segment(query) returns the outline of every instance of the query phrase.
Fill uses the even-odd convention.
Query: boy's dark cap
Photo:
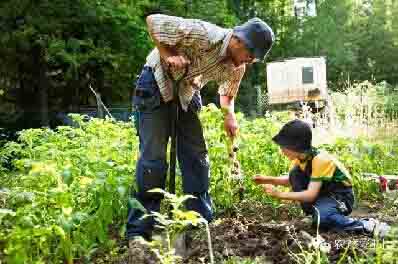
[[[275,38],[274,34],[271,28],[264,21],[259,18],[252,18],[245,23],[239,26],[236,26],[233,30],[233,34],[243,41],[248,49],[258,60],[263,61],[270,50],[274,42]]]
[[[303,121],[297,119],[287,122],[281,129],[277,135],[272,138],[273,141],[280,146],[297,152],[305,153],[311,150],[312,138],[312,131],[310,125]]]

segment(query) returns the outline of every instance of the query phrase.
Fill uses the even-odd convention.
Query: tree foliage
[[[1,115],[0,124],[20,121],[29,128],[35,123],[28,113],[41,112],[41,125],[47,124],[51,117],[45,115],[46,112],[63,112],[78,111],[80,105],[95,105],[95,99],[88,88],[89,83],[102,95],[102,100],[109,106],[121,105],[128,106],[134,86],[134,80],[145,61],[145,57],[153,46],[146,29],[145,18],[147,14],[159,12],[179,16],[202,19],[226,27],[233,27],[256,15],[271,25],[277,36],[276,42],[267,61],[303,56],[327,56],[328,80],[332,89],[340,89],[346,80],[359,81],[365,80],[384,81],[394,85],[398,83],[398,70],[398,37],[397,2],[380,0],[368,1],[339,0],[317,1],[317,16],[300,18],[293,16],[293,0],[172,0],[52,0],[3,0],[0,4],[0,27],[2,31],[0,38],[0,107]],[[265,64],[258,64],[250,67],[243,82],[237,102],[237,109],[249,112],[255,109],[255,101],[258,96],[256,86],[260,84],[263,94],[266,90]],[[217,96],[214,84],[209,84],[209,88],[204,93],[205,101],[212,102]]]
[[[50,1],[43,0],[34,2],[21,0],[17,6],[14,1],[2,1],[0,12],[3,21],[2,25],[5,29],[0,37],[0,54],[3,62],[0,66],[0,75],[2,83],[3,100],[14,103],[17,111],[34,111],[37,105],[44,105],[36,95],[45,89],[47,97],[54,99],[45,103],[49,104],[52,110],[63,110],[76,108],[79,104],[83,104],[92,96],[88,89],[89,82],[102,93],[105,101],[122,102],[127,98],[132,87],[133,75],[137,73],[145,58],[145,54],[150,50],[150,44],[143,19],[144,15],[139,7],[146,2],[112,1],[88,1],[78,0],[66,1],[60,0]]]

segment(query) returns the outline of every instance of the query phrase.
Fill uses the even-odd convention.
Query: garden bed
[[[283,208],[279,220],[274,220],[270,212],[272,208],[263,205],[263,208],[255,207],[252,212],[245,215],[241,214],[219,218],[210,225],[213,247],[216,263],[236,258],[258,260],[259,262],[252,263],[295,263],[294,256],[308,250],[309,236],[316,238],[316,229],[313,229],[308,218],[291,215]],[[368,253],[368,249],[374,247],[376,242],[374,239],[368,236],[359,234],[339,233],[330,231],[328,232],[320,232],[321,237],[330,245],[330,250],[327,254],[330,263],[336,263],[342,256],[349,245],[356,249],[356,254],[364,256]],[[205,234],[197,234],[191,246],[190,256],[183,263],[209,263],[209,252]],[[381,216],[376,210],[382,206],[373,206],[373,208],[362,206],[355,210],[352,215],[359,218],[365,218],[374,217],[392,224],[395,219],[391,216]],[[355,253],[351,249],[348,254],[349,256]]]

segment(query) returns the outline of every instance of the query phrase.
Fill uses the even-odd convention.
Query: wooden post
[[[103,108],[102,106],[101,95],[98,91],[96,94],[97,111],[97,117],[103,119],[105,117],[104,114]]]

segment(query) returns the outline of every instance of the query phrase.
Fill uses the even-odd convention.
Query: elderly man
[[[212,218],[211,199],[208,192],[209,180],[209,165],[208,154],[198,113],[201,107],[200,90],[208,81],[216,81],[219,86],[220,103],[224,114],[224,126],[227,134],[232,138],[236,135],[238,126],[234,111],[234,100],[247,65],[264,59],[274,42],[274,34],[270,27],[258,17],[232,29],[225,29],[210,23],[198,20],[155,14],[147,17],[148,29],[156,47],[148,56],[146,63],[137,81],[133,103],[138,113],[138,131],[140,143],[140,156],[136,169],[137,191],[134,197],[149,211],[159,211],[161,196],[147,191],[154,188],[164,188],[167,174],[166,150],[171,128],[172,101],[174,96],[179,96],[180,107],[177,128],[177,155],[182,174],[183,192],[197,197],[186,202],[186,207],[199,213],[210,222]],[[130,249],[138,248],[136,237],[142,237],[150,241],[155,220],[142,217],[145,212],[138,209],[131,209],[128,216],[127,233]],[[178,79],[187,70],[180,85],[179,94],[174,95],[171,77]],[[135,263],[142,262],[136,254]]]

